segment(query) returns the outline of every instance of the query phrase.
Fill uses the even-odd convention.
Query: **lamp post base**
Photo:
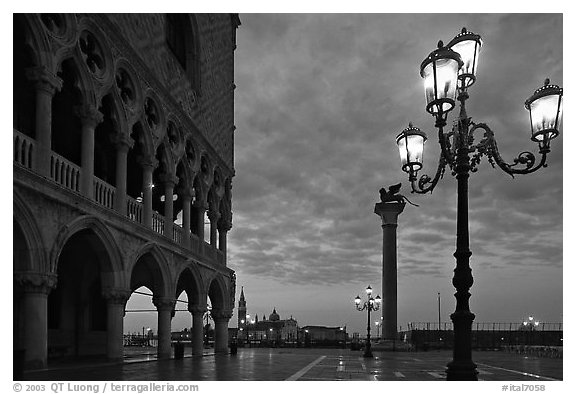
[[[363,357],[368,358],[372,358],[373,356],[371,349],[371,343],[367,341],[364,352]]]
[[[477,378],[478,373],[476,369],[476,364],[471,361],[451,361],[447,366],[446,372],[448,381],[478,381],[478,376]]]

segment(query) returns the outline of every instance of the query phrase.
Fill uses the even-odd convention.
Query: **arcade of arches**
[[[78,17],[72,14],[14,15],[14,218],[13,222],[14,322],[14,348],[22,350],[27,369],[45,367],[52,357],[74,357],[105,356],[111,359],[122,359],[125,305],[133,291],[144,285],[152,292],[158,318],[158,357],[165,358],[171,354],[171,323],[177,298],[186,291],[193,330],[193,354],[202,355],[202,318],[209,298],[216,331],[216,352],[226,352],[228,347],[227,328],[234,307],[235,273],[226,266],[226,236],[232,225],[231,199],[232,159],[215,150],[213,141],[201,134],[192,120],[195,116],[178,106],[154,73],[132,58],[132,53],[123,49],[114,29],[106,29],[106,16],[97,24],[88,16]],[[195,78],[198,86],[202,72],[188,67],[181,78]],[[181,44],[197,50],[201,38],[196,37],[194,46]],[[201,54],[192,52],[190,59],[198,59]],[[231,42],[224,50],[233,52]],[[208,218],[208,231],[203,231]]]

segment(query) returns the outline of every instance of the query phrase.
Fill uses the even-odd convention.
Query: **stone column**
[[[215,325],[215,353],[228,354],[228,322],[232,316],[232,312],[220,311],[216,311],[212,310],[212,315]]]
[[[178,180],[178,178],[171,174],[163,174],[161,178],[164,184],[164,194],[165,198],[164,205],[164,214],[165,218],[164,223],[164,236],[168,237],[171,240],[173,240],[173,201],[174,187]]]
[[[223,253],[225,259],[226,259],[227,249],[227,233],[232,227],[232,225],[230,221],[224,218],[222,218],[219,222],[219,228],[218,226],[219,234],[219,242],[218,246],[219,250]]]
[[[199,248],[198,252],[201,253],[203,252],[204,242],[204,224],[205,214],[207,207],[201,202],[197,202],[195,206],[194,206],[196,210],[197,214],[197,234],[199,241]]]
[[[178,198],[182,200],[182,222],[183,234],[182,245],[186,248],[190,248],[190,239],[191,223],[190,219],[191,209],[192,193],[190,189],[185,187],[179,187],[177,191],[178,194]]]
[[[57,277],[53,274],[31,273],[14,273],[14,284],[22,289],[23,293],[22,307],[23,311],[23,317],[25,361],[25,369],[37,369],[44,368],[47,362],[48,346],[48,320],[47,305],[48,295],[52,289],[56,287]]]
[[[83,195],[90,199],[94,199],[93,191],[94,161],[95,129],[98,124],[103,121],[103,115],[94,107],[86,105],[81,107],[76,107],[76,114],[81,121],[82,125],[81,163],[82,168],[80,190]]]
[[[125,306],[130,294],[129,290],[119,289],[115,289],[109,288],[102,291],[103,298],[107,300],[107,357],[111,360],[123,360],[123,354],[124,342],[123,333],[123,320],[125,312]]]
[[[36,102],[35,125],[36,143],[37,141],[35,160],[33,167],[38,173],[46,177],[50,176],[51,161],[52,117],[52,100],[55,92],[61,89],[63,82],[60,78],[54,75],[44,66],[31,68],[26,70],[26,75],[28,79],[35,82],[36,90]]]
[[[141,157],[139,161],[143,169],[143,182],[142,186],[143,202],[143,223],[146,227],[151,228],[152,226],[152,196],[153,174],[153,169],[157,166],[158,162],[155,158],[145,158]]]
[[[192,315],[193,324],[192,327],[192,354],[196,356],[203,356],[204,340],[204,335],[203,318],[207,308],[200,306],[189,306],[188,309]]]
[[[218,220],[220,216],[220,213],[215,210],[209,210],[208,213],[208,217],[210,221],[210,244],[213,248],[217,248],[217,241],[218,237],[217,226]]]
[[[396,339],[397,333],[397,242],[396,237],[398,216],[403,210],[405,206],[404,202],[383,202],[375,204],[374,212],[381,217],[383,233],[383,259],[382,294],[382,338],[392,340]]]
[[[157,309],[158,313],[158,359],[165,359],[171,357],[171,325],[172,311],[174,307],[175,301],[171,299],[163,298],[157,298],[153,297],[153,302]]]
[[[127,205],[126,201],[127,191],[127,155],[129,150],[133,145],[134,141],[127,135],[123,134],[117,134],[114,142],[117,150],[116,161],[116,187],[115,200],[114,202],[116,211],[125,216],[127,213]]]

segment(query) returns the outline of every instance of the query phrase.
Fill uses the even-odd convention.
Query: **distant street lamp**
[[[540,323],[539,321],[534,320],[534,317],[529,315],[528,320],[529,321],[525,321],[524,320],[523,325],[524,330],[531,331],[532,331],[536,330]]]
[[[380,330],[379,332],[380,326],[380,322],[376,321],[375,324],[375,325],[377,329],[377,336],[376,338],[378,339],[380,335]]]
[[[484,123],[473,123],[466,113],[465,102],[469,97],[468,88],[473,85],[476,79],[478,59],[482,41],[479,35],[469,32],[465,28],[446,46],[440,41],[437,48],[421,64],[420,73],[423,78],[427,103],[426,109],[435,119],[441,151],[436,175],[431,179],[427,174],[417,178],[418,171],[423,167],[423,153],[426,134],[411,124],[398,135],[397,139],[403,171],[408,173],[413,192],[424,194],[432,191],[443,176],[447,165],[458,181],[457,228],[456,267],[454,271],[453,285],[456,289],[456,310],[451,316],[454,326],[454,340],[453,359],[447,366],[447,380],[477,380],[477,372],[471,356],[471,329],[474,315],[469,308],[469,290],[473,283],[469,261],[471,254],[469,247],[468,212],[468,180],[470,172],[476,172],[482,157],[486,156],[493,167],[497,166],[510,175],[531,173],[545,166],[547,155],[550,151],[550,141],[559,135],[559,127],[561,122],[563,88],[550,84],[549,79],[526,100],[525,107],[529,111],[532,141],[538,143],[541,159],[537,165],[534,153],[522,151],[511,165],[500,157],[493,131]],[[456,98],[460,103],[460,113],[451,131],[444,131],[448,113],[454,108]],[[474,132],[479,129],[484,132],[482,139],[474,144]]]
[[[371,322],[370,317],[372,311],[377,311],[380,307],[381,299],[379,295],[375,298],[371,298],[372,290],[371,286],[366,287],[366,292],[368,299],[363,304],[359,294],[355,299],[355,306],[358,311],[362,311],[367,310],[367,333],[365,349],[363,357],[373,357],[371,349],[370,335],[371,327],[370,328]]]

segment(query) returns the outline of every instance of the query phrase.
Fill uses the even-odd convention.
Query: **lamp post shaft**
[[[456,250],[454,254],[456,265],[452,282],[456,290],[455,296],[456,300],[456,310],[451,316],[454,326],[454,338],[453,359],[447,366],[447,380],[477,380],[476,366],[472,360],[471,350],[472,334],[471,329],[475,315],[470,311],[469,304],[470,295],[469,290],[473,284],[473,279],[469,262],[472,254],[469,247],[468,198],[468,182],[470,170],[470,162],[467,137],[469,121],[466,115],[465,106],[466,94],[459,97],[461,104],[461,110],[458,125],[458,140],[455,169],[457,181],[457,233]]]
[[[372,308],[370,304],[370,301],[368,301],[367,306],[367,328],[366,347],[364,357],[372,357],[371,346],[371,338],[370,334],[371,328],[370,326],[371,322],[371,310]]]

